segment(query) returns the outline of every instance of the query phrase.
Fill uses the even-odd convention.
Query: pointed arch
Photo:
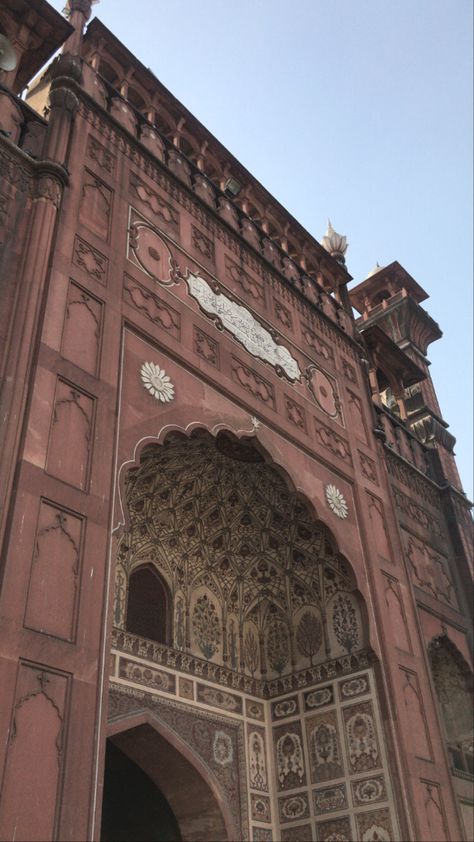
[[[107,731],[108,737],[120,750],[146,773],[166,798],[177,820],[182,837],[191,842],[199,842],[202,838],[202,827],[206,826],[206,840],[214,841],[239,839],[239,832],[231,815],[226,797],[214,775],[189,743],[150,710],[137,710],[126,716],[122,716],[110,722]]]

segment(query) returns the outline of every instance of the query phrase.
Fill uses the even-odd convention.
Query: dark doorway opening
[[[157,786],[139,766],[130,759],[116,746],[108,740],[106,751],[101,836],[101,842],[181,842],[181,836],[177,820],[167,800]]]

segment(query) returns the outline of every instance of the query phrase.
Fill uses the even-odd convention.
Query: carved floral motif
[[[325,489],[325,493],[328,504],[330,508],[339,518],[344,519],[348,516],[348,508],[346,500],[340,491],[332,484],[328,484]]]
[[[309,816],[309,807],[307,795],[303,793],[279,799],[279,814],[280,822],[284,823],[306,818]]]
[[[300,726],[294,725],[293,727],[286,730],[277,729],[276,734],[277,735],[275,747],[278,784],[280,790],[295,788],[293,787],[304,785],[305,779],[305,775],[303,753],[301,735],[298,729]]]
[[[207,594],[203,594],[198,598],[194,607],[192,622],[194,635],[195,640],[204,657],[210,659],[216,652],[220,644],[221,637],[220,624],[214,603],[209,598]]]
[[[339,784],[321,789],[313,790],[313,798],[316,815],[338,811],[348,808],[346,789],[345,784]]]
[[[267,792],[268,788],[267,770],[263,730],[259,728],[254,728],[248,732],[248,751],[249,779],[250,787],[257,790]]]
[[[145,362],[142,366],[140,372],[142,381],[144,386],[152,396],[163,403],[170,402],[174,397],[174,386],[169,377],[159,366],[152,362]]]

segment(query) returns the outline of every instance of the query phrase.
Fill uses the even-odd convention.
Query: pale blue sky
[[[428,352],[443,414],[457,440],[457,460],[465,490],[472,498],[472,181],[472,0],[292,0],[171,0],[104,0],[92,10],[103,22],[264,185],[314,235],[321,240],[329,216],[335,228],[348,236],[347,265],[356,282],[364,278],[377,261],[383,265],[397,259],[431,295],[425,305],[445,334]],[[54,7],[61,9],[65,0],[55,0]]]

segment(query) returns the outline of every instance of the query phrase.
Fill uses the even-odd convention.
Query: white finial
[[[348,247],[347,238],[343,235],[338,234],[334,229],[329,218],[328,219],[328,224],[326,233],[323,237],[321,243],[325,250],[340,263],[344,265],[345,263],[345,254]]]

